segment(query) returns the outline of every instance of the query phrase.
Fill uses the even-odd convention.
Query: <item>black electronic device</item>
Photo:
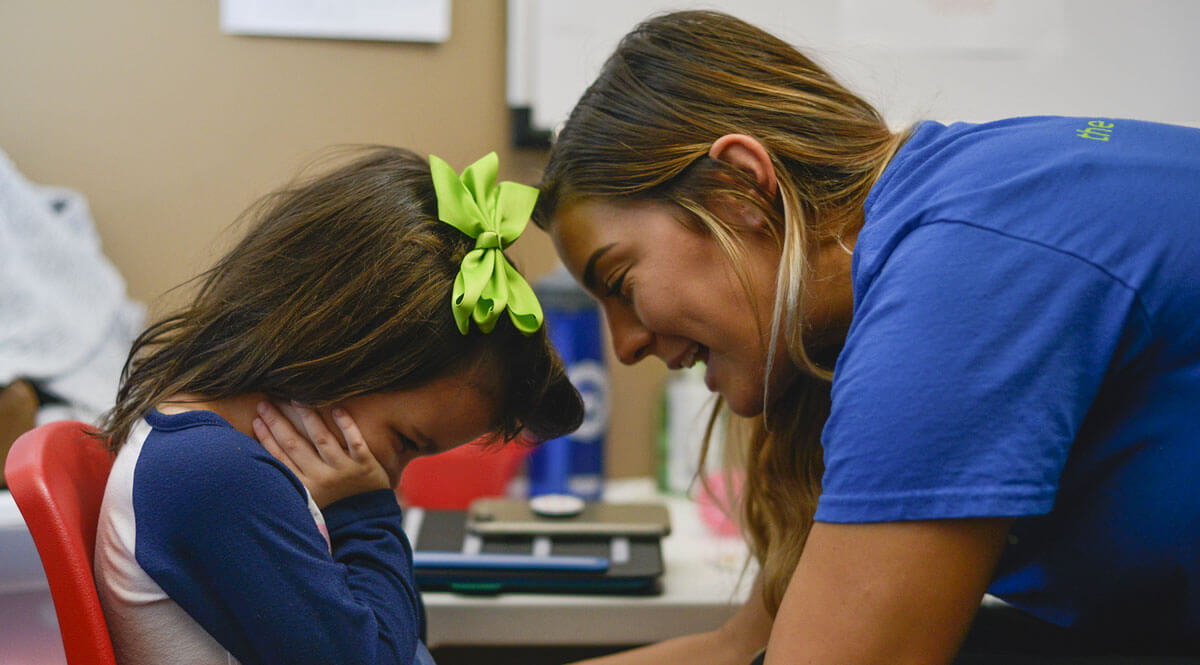
[[[410,509],[405,521],[409,537],[414,546],[414,566],[417,583],[422,590],[444,590],[480,594],[507,592],[557,592],[613,594],[656,594],[661,592],[660,579],[663,573],[661,538],[656,535],[473,533],[467,529],[468,515],[466,511]],[[413,510],[420,510],[419,519],[410,514]]]

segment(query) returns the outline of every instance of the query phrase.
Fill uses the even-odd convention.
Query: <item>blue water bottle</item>
[[[548,335],[565,363],[570,380],[582,395],[585,411],[582,425],[574,433],[542,443],[528,456],[529,496],[548,494],[572,494],[588,500],[601,499],[604,483],[604,444],[608,428],[609,400],[609,383],[603,355],[601,319],[596,302],[581,289],[565,269],[561,268],[536,283],[535,290],[543,308]]]

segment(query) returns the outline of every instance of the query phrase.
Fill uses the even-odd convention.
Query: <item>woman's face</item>
[[[652,354],[661,358],[671,370],[690,366],[699,360],[705,363],[707,388],[722,395],[735,413],[749,417],[763,411],[764,384],[779,250],[763,233],[743,232],[750,291],[746,290],[724,252],[710,235],[689,229],[674,216],[675,207],[653,203],[618,204],[603,200],[586,200],[563,207],[553,220],[550,231],[561,259],[579,282],[599,300],[609,326],[616,356],[625,364],[633,364]],[[781,334],[770,379],[773,393],[795,374]]]

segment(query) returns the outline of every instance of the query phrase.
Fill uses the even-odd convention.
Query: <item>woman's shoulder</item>
[[[943,215],[962,212],[958,208],[976,206],[981,200],[992,201],[990,194],[1018,185],[1028,187],[1026,175],[1036,173],[1038,183],[1064,165],[1086,157],[1076,149],[1087,147],[1070,143],[1074,125],[1087,123],[1083,119],[1044,116],[1015,118],[984,123],[954,123],[948,125],[933,121],[919,123],[872,188],[864,207],[868,223],[885,218],[928,219],[931,214]]]
[[[977,124],[920,123],[872,189],[864,208],[865,220],[855,248],[858,279],[872,279],[898,245],[918,228],[935,224],[960,226],[965,233],[946,235],[946,242],[979,236],[966,229],[981,229],[1011,240],[1013,248],[1038,246],[1076,256],[1136,285],[1140,266],[1136,259],[1145,252],[1147,224],[1157,229],[1154,242],[1167,246],[1195,238],[1194,225],[1185,223],[1200,204],[1200,191],[1194,187],[1194,173],[1200,169],[1200,130],[1131,120],[1042,116],[1017,118]]]
[[[923,206],[1022,207],[1011,195],[1042,196],[1077,205],[1104,199],[1104,186],[1134,181],[1152,163],[1160,180],[1177,170],[1191,175],[1186,184],[1190,191],[1195,169],[1200,167],[1200,129],[1121,118],[1049,116],[1025,116],[979,123],[957,122],[950,125],[928,120],[914,126],[907,140],[875,183],[864,206],[868,220],[917,201]],[[1110,195],[1137,198],[1137,192],[1116,185]]]

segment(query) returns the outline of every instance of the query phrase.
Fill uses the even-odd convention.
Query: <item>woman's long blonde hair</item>
[[[777,395],[768,395],[764,414],[743,424],[746,476],[741,511],[751,550],[760,563],[767,608],[776,611],[813,522],[823,469],[820,435],[829,414],[831,370],[815,362],[805,344],[802,317],[815,248],[829,242],[842,242],[861,227],[863,205],[871,187],[908,133],[893,133],[877,111],[789,44],[735,17],[708,11],[684,11],[651,18],[626,35],[571,114],[556,139],[541,185],[542,193],[534,219],[544,229],[553,223],[556,208],[586,198],[607,198],[619,201],[668,201],[685,210],[692,226],[711,234],[725,251],[745,287],[748,283],[744,253],[733,229],[711,212],[714,201],[741,201],[756,207],[768,221],[768,231],[781,250],[767,364],[769,376],[777,337],[783,335],[792,362],[805,370]],[[752,175],[707,155],[715,139],[735,132],[756,138],[768,152],[778,179],[777,197],[760,189]]]

